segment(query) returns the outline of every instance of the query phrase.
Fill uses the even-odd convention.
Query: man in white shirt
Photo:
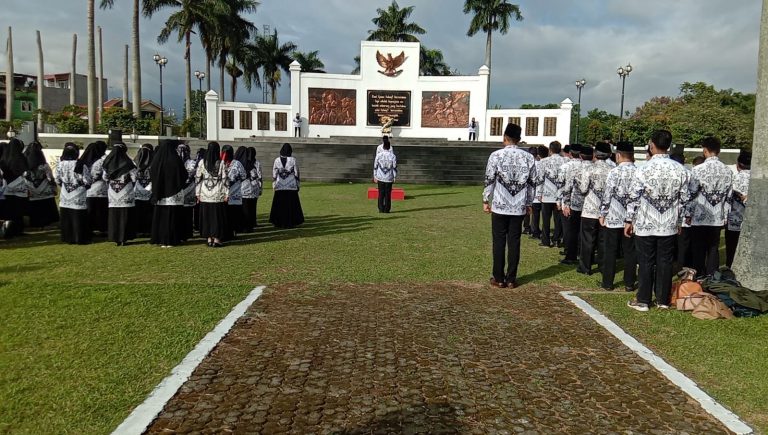
[[[669,158],[668,152],[672,142],[672,134],[666,130],[657,130],[652,134],[649,147],[652,156],[647,163],[637,169],[629,194],[624,232],[627,238],[634,233],[639,265],[639,285],[636,298],[628,302],[629,307],[638,311],[647,312],[651,304],[652,293],[655,288],[656,303],[657,307],[663,309],[669,308],[670,294],[672,282],[672,266],[676,236],[680,231],[684,218],[684,210],[690,200],[689,187],[689,174],[682,166]]]
[[[483,192],[483,211],[491,215],[493,250],[493,275],[490,281],[491,285],[499,288],[517,288],[517,273],[520,255],[520,242],[522,231],[522,224],[524,216],[529,213],[533,201],[536,178],[536,172],[533,155],[517,147],[521,137],[521,127],[515,124],[508,124],[504,132],[504,148],[496,151],[489,156],[485,177],[485,188]],[[507,270],[505,274],[505,248],[508,248]]]
[[[295,135],[295,137],[301,137],[301,129],[303,120],[302,120],[300,115],[298,112],[293,120],[293,123]]]
[[[566,159],[560,155],[562,147],[559,141],[550,142],[549,151],[549,156],[541,160],[537,169],[537,175],[541,185],[541,194],[539,199],[542,204],[542,223],[541,246],[550,247],[554,247],[558,241],[562,239],[562,220],[556,208],[558,189],[559,189],[557,180],[558,172],[561,166],[565,164]],[[554,234],[551,233],[551,224],[554,217]]]
[[[376,154],[374,162],[374,169],[373,174],[374,178],[374,182],[378,184],[378,209],[380,213],[389,213],[391,209],[391,201],[392,187],[397,175],[397,162],[396,157],[391,150],[391,146],[387,137],[384,140],[382,152]]]
[[[580,251],[580,262],[577,272],[584,274],[591,275],[595,252],[598,251],[597,264],[602,267],[603,247],[598,244],[605,237],[599,222],[600,214],[600,207],[608,175],[613,168],[608,162],[612,152],[610,145],[605,142],[598,142],[595,147],[593,162],[585,167],[576,183],[578,191],[586,196],[581,216]]]
[[[477,134],[478,124],[474,117],[473,117],[470,122],[468,127],[469,135],[469,141],[477,141]]]

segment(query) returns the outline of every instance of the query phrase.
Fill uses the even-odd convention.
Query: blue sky
[[[519,0],[524,20],[516,23],[507,35],[494,35],[491,103],[513,108],[525,103],[557,103],[567,97],[576,100],[575,81],[583,77],[588,81],[581,98],[585,109],[599,108],[616,114],[619,110],[621,83],[615,69],[631,61],[634,70],[627,80],[626,110],[632,110],[654,95],[677,95],[681,82],[705,81],[719,88],[731,88],[744,92],[754,92],[756,85],[760,0],[549,0],[543,1]],[[295,42],[302,51],[318,50],[328,72],[348,73],[359,50],[359,42],[366,37],[377,8],[388,6],[389,0],[263,0],[258,12],[249,18],[260,27],[266,24],[278,30],[281,40]],[[0,29],[5,33],[8,25],[14,26],[15,71],[34,74],[36,70],[35,29],[42,32],[46,61],[46,73],[69,71],[72,32],[79,34],[78,71],[86,70],[86,0],[4,0],[4,13],[0,20]],[[428,31],[421,39],[425,45],[442,50],[449,65],[466,74],[474,74],[484,61],[485,36],[466,37],[470,17],[462,13],[463,0],[402,0],[400,6],[416,6],[412,18]],[[151,58],[155,51],[170,58],[165,74],[165,104],[180,110],[183,104],[183,81],[184,77],[182,45],[173,41],[161,46],[155,40],[169,13],[163,13],[141,21],[143,97],[159,100],[158,71]],[[97,24],[104,28],[105,75],[110,81],[109,96],[121,96],[122,46],[130,41],[130,0],[116,0],[115,9],[97,12]],[[237,100],[261,102],[261,91],[246,92],[240,85]],[[192,69],[204,69],[204,57],[195,39]],[[278,94],[281,102],[288,102],[288,76]],[[214,73],[213,88],[218,89],[218,73]]]

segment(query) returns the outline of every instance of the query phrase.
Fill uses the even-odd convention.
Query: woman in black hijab
[[[286,142],[281,149],[280,153],[280,157],[276,158],[273,167],[273,188],[275,192],[270,215],[270,222],[275,226],[281,228],[293,228],[304,223],[304,217],[298,193],[300,186],[300,181],[299,170],[296,160],[292,156],[292,147]]]
[[[179,143],[176,148],[177,153],[184,166],[187,176],[183,190],[184,196],[184,202],[179,221],[179,225],[181,229],[181,242],[191,239],[193,236],[194,209],[196,204],[195,187],[196,161],[191,158],[191,151],[189,146],[184,143]]]
[[[16,138],[12,138],[3,148],[2,156],[0,154],[0,169],[6,184],[4,192],[5,199],[3,209],[4,214],[0,218],[10,222],[6,231],[5,237],[9,237],[22,234],[24,227],[24,221],[23,217],[27,207],[29,192],[25,177],[26,174],[29,169],[27,161],[23,153],[24,145],[21,141]]]
[[[164,248],[179,245],[183,235],[183,228],[180,224],[184,203],[184,189],[188,176],[183,163],[176,149],[178,140],[163,140],[157,148],[150,169],[152,188],[152,199],[156,202],[152,224],[152,232],[151,243],[159,245]]]
[[[229,182],[227,208],[227,218],[228,226],[224,240],[225,241],[233,239],[237,233],[241,231],[243,210],[242,212],[242,185],[245,180],[247,175],[243,166],[239,160],[235,159],[233,146],[225,144],[222,148],[222,160],[226,165]]]
[[[57,191],[53,173],[43,152],[42,146],[39,142],[35,141],[28,145],[24,151],[25,156],[29,170],[26,177],[27,184],[29,192],[29,199],[27,213],[30,219],[30,226],[34,228],[43,228],[54,222],[59,222],[59,213],[55,199]]]
[[[144,144],[139,149],[134,159],[134,163],[137,168],[137,181],[135,187],[135,206],[134,210],[135,224],[135,228],[137,235],[150,235],[152,228],[153,217],[152,202],[152,191],[150,175],[150,165],[153,159],[153,148],[151,144]]]
[[[195,200],[195,205],[193,209],[193,223],[194,231],[200,231],[200,205],[196,198]],[[196,176],[197,168],[203,163],[200,163],[204,160],[206,153],[206,148],[198,148],[195,158],[195,162],[194,173],[193,177]]]
[[[128,157],[126,144],[117,143],[104,161],[103,168],[103,179],[107,181],[109,206],[108,219],[108,240],[116,243],[117,246],[123,246],[128,240],[132,240],[135,236],[135,225],[133,211],[135,204],[135,186],[138,170],[133,161]]]
[[[246,174],[246,179],[242,184],[242,205],[243,212],[241,230],[243,232],[252,232],[257,225],[257,202],[261,192],[262,177],[260,165],[256,158],[256,151],[254,147],[239,147],[236,157],[244,167]]]
[[[92,181],[92,183],[87,193],[87,207],[91,229],[103,234],[107,232],[108,208],[108,201],[107,186],[103,176],[103,163],[106,157],[107,144],[101,140],[88,145],[80,157],[78,164],[83,167],[83,171],[89,171]]]
[[[90,174],[78,161],[79,150],[74,143],[66,143],[55,172],[55,181],[61,188],[59,202],[61,212],[60,227],[62,242],[72,244],[88,244],[91,240],[91,231],[88,221],[88,214],[86,201],[88,188],[91,183]]]
[[[221,159],[220,147],[218,143],[210,142],[205,157],[198,166],[196,174],[196,193],[197,199],[200,204],[200,228],[201,236],[206,238],[209,247],[219,247],[223,246],[221,242],[226,233],[227,227],[227,212],[226,208],[229,182],[226,165]]]

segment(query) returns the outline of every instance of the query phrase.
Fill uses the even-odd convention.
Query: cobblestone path
[[[725,428],[647,364],[557,294],[556,290],[528,286],[514,290],[498,290],[459,283],[441,283],[433,285],[322,285],[292,284],[269,290],[246,314],[197,370],[151,426],[149,433],[332,433],[355,434],[404,433],[573,433],[674,434],[726,433]]]

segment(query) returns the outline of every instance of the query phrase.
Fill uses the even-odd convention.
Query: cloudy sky
[[[494,35],[491,103],[513,108],[525,103],[557,103],[568,97],[576,101],[575,79],[585,78],[588,83],[581,98],[585,109],[599,108],[612,113],[619,113],[621,82],[615,70],[630,61],[634,70],[627,80],[626,108],[630,111],[654,95],[677,95],[681,82],[705,81],[719,88],[731,88],[744,92],[755,92],[756,84],[758,39],[761,4],[760,0],[517,0],[525,20],[514,24],[508,35]],[[318,50],[328,72],[347,73],[353,68],[353,57],[359,53],[359,41],[366,37],[377,8],[387,7],[389,0],[262,0],[258,12],[249,18],[260,27],[265,24],[278,29],[281,41],[294,41],[302,51]],[[3,0],[2,31],[13,25],[16,72],[36,74],[35,30],[42,31],[47,73],[69,71],[72,33],[79,34],[78,71],[86,72],[86,0]],[[466,37],[470,17],[462,13],[463,0],[400,0],[400,6],[416,6],[412,18],[428,31],[421,41],[430,48],[441,48],[449,65],[464,74],[475,74],[484,60],[485,36]],[[174,41],[160,46],[155,39],[168,16],[166,12],[141,21],[143,97],[159,100],[158,70],[151,58],[155,51],[167,57],[165,104],[180,110],[183,104],[183,46]],[[104,30],[105,75],[109,80],[109,96],[121,96],[123,46],[130,41],[130,0],[116,0],[114,10],[97,10],[97,22]],[[198,40],[192,56],[192,70],[205,68]],[[248,95],[240,86],[238,100],[261,102],[261,93],[257,90]],[[287,76],[279,93],[280,103],[289,101]],[[218,74],[214,74],[214,86],[217,90]]]

